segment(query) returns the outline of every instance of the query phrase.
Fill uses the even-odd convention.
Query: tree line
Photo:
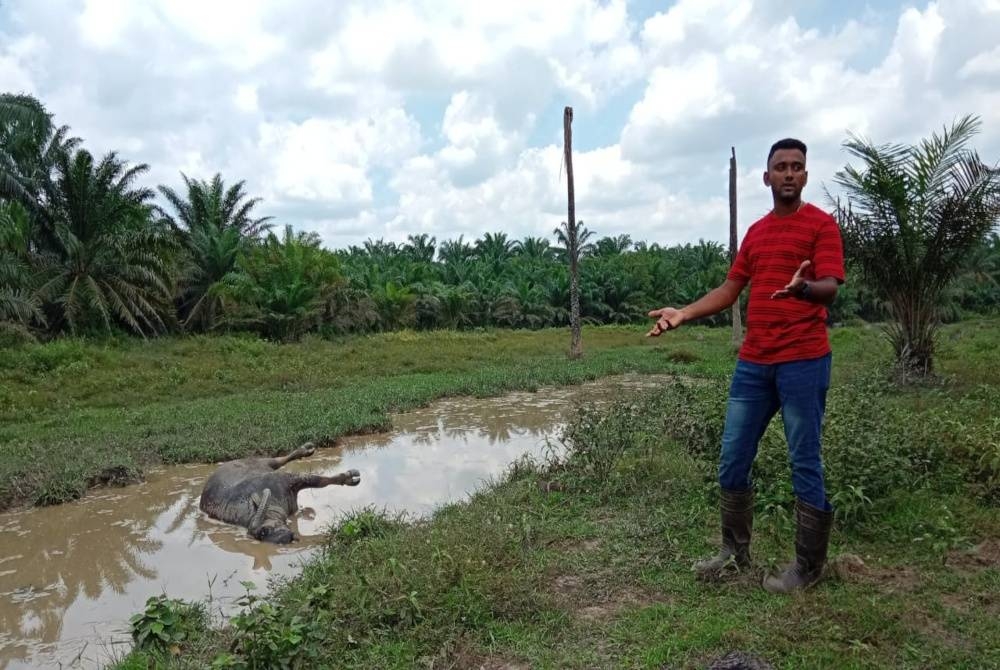
[[[165,333],[240,330],[279,340],[294,340],[305,333],[340,334],[401,329],[542,328],[569,324],[569,278],[565,226],[556,226],[551,237],[512,238],[502,231],[471,240],[412,235],[403,243],[372,240],[346,249],[326,250],[315,233],[298,232],[259,214],[261,200],[248,194],[242,180],[227,184],[220,174],[204,179],[182,175],[180,185],[150,188],[140,183],[149,166],[130,163],[114,152],[95,157],[32,96],[5,94],[0,95],[0,331],[23,338],[122,332],[148,337]],[[723,281],[730,261],[724,245],[711,241],[665,247],[633,240],[627,235],[600,237],[581,223],[580,301],[583,320],[592,324],[643,322],[649,309],[665,304],[686,304]],[[936,243],[959,251],[943,261],[955,264],[934,300],[933,317],[950,321],[969,313],[996,313],[1000,307],[1000,238],[993,229],[996,213],[982,211],[993,223],[966,226],[968,234],[959,241],[943,233]],[[852,233],[869,229],[885,209],[876,204],[866,209],[838,209],[849,260],[849,281],[831,310],[831,320],[885,320],[900,310],[864,253],[878,246]],[[837,178],[857,202],[879,202],[879,188],[889,197],[923,188],[923,195],[942,198],[949,185],[926,182],[935,175],[916,175],[905,184],[888,176],[906,156],[900,147],[879,147],[854,138],[854,154],[866,161],[864,170],[845,169]],[[910,245],[903,262],[913,262],[919,230],[908,232],[893,219],[879,238]],[[930,209],[925,197],[906,214],[910,222]],[[958,131],[963,141],[979,126],[969,119]],[[707,323],[726,324],[730,316],[721,313]],[[940,158],[956,146],[936,146]],[[726,223],[719,221],[720,238],[726,234]],[[899,213],[906,197],[893,205]]]

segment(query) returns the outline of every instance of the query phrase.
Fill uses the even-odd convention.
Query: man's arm
[[[834,302],[839,288],[839,283],[834,277],[824,277],[819,279],[805,282],[809,288],[804,287],[796,297],[810,302],[828,306]]]
[[[650,311],[647,315],[658,319],[646,336],[657,336],[665,331],[677,328],[684,322],[715,314],[731,306],[738,298],[746,283],[731,279],[727,279],[722,285],[710,291],[701,298],[682,309],[667,307]]]
[[[834,277],[828,276],[813,280],[807,280],[804,276],[806,270],[811,265],[811,261],[807,260],[801,263],[799,268],[795,273],[791,281],[782,289],[773,293],[771,299],[778,299],[795,298],[818,304],[829,305],[835,300],[840,282]]]

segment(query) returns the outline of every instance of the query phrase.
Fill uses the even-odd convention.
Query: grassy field
[[[722,375],[732,357],[724,331],[694,328],[682,339],[654,343],[642,337],[642,329],[605,327],[585,330],[586,358],[575,362],[567,361],[569,333],[561,329],[535,332],[404,332],[332,341],[313,339],[295,345],[278,345],[251,338],[221,336],[100,343],[67,340],[0,351],[0,510],[23,504],[53,504],[80,497],[90,486],[139,480],[145,467],[160,463],[214,461],[250,455],[283,453],[307,440],[328,442],[344,434],[386,429],[390,412],[408,409],[448,395],[494,395],[551,384],[567,384],[626,371],[653,372],[679,370]]]
[[[32,456],[72,462],[74,443],[85,454],[114,444],[137,463],[283,449],[299,439],[385,425],[385,412],[455,393],[490,394],[629,370],[681,372],[679,382],[597,413],[584,410],[564,435],[570,453],[562,463],[518,464],[505,479],[467,502],[446,507],[427,522],[410,523],[365,510],[335,528],[323,555],[270,594],[249,593],[245,612],[220,630],[209,625],[203,606],[165,600],[153,603],[135,627],[168,639],[123,659],[118,667],[601,668],[699,668],[734,650],[785,668],[1000,668],[1000,381],[998,321],[978,321],[949,326],[940,337],[939,384],[902,390],[885,385],[888,352],[873,328],[845,328],[832,332],[835,359],[825,444],[830,487],[839,507],[828,576],[816,589],[791,597],[772,596],[759,587],[760,575],[791,554],[790,494],[779,425],[766,434],[757,467],[756,570],[715,585],[695,582],[689,566],[718,542],[714,466],[726,381],[734,360],[725,330],[684,329],[668,339],[643,340],[639,328],[586,330],[584,362],[565,361],[566,333],[397,334],[339,342],[315,341],[283,347],[227,338],[108,346],[63,343],[63,362],[35,375],[26,373],[28,361],[59,359],[45,346],[3,353],[7,418],[2,439],[4,482],[29,469]],[[12,446],[24,451],[19,471],[8,464]]]

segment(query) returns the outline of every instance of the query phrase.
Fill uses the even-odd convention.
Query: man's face
[[[799,149],[778,149],[769,160],[768,169],[763,176],[764,184],[770,187],[776,201],[780,200],[787,203],[795,203],[800,197],[803,189],[807,182],[808,174],[805,168],[806,164],[805,156]]]

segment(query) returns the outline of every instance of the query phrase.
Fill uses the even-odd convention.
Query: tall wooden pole
[[[571,345],[569,357],[573,359],[582,357],[582,345],[581,322],[579,295],[579,279],[578,272],[579,250],[575,209],[574,183],[572,161],[572,134],[571,125],[574,111],[568,105],[564,110],[564,155],[567,177],[568,200],[567,237],[570,271],[570,311]]]
[[[738,248],[737,209],[737,172],[735,148],[731,147],[732,152],[730,160],[729,181],[730,238],[730,263],[734,262]],[[732,305],[732,343],[736,347],[741,346],[743,336],[741,319],[740,300],[738,298]]]

